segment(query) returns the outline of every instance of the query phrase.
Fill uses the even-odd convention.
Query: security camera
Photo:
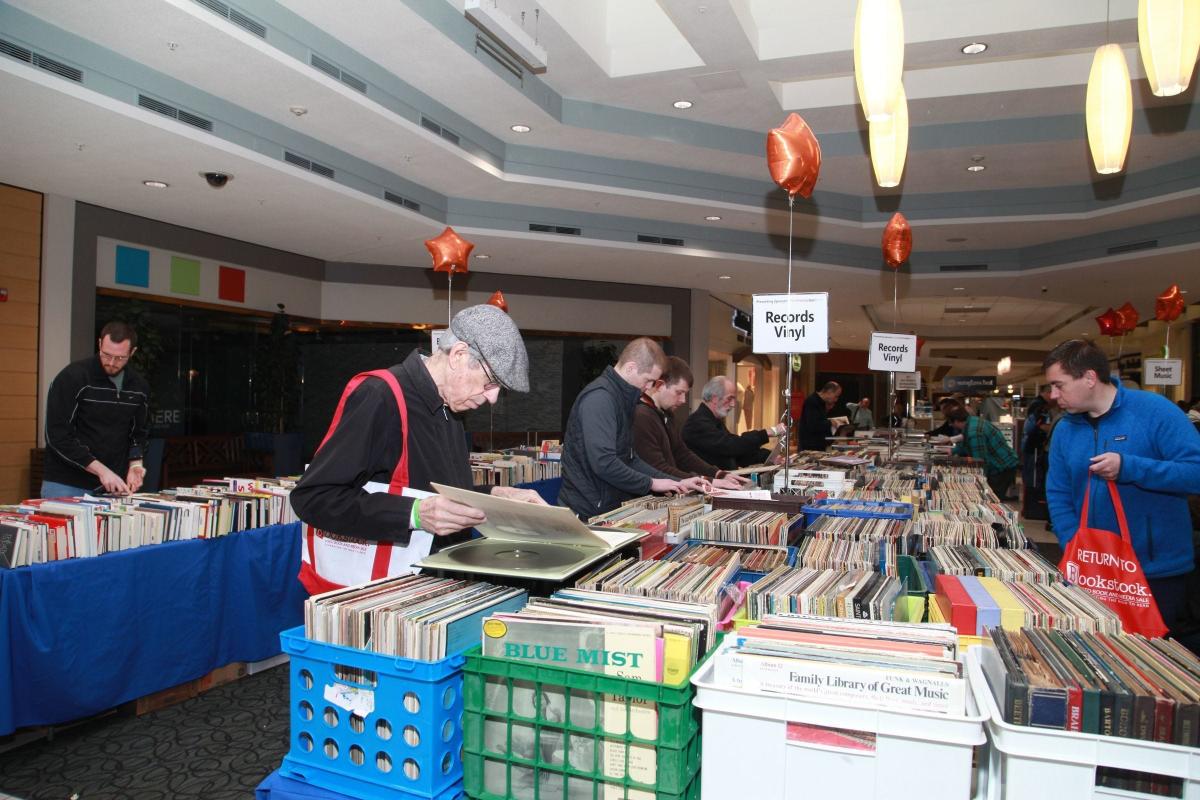
[[[1046,286],[1042,286],[1041,289],[1041,293],[1046,293],[1048,292],[1048,288]]]
[[[233,176],[227,173],[212,171],[200,173],[211,188],[218,189],[225,187],[229,181],[233,179]]]

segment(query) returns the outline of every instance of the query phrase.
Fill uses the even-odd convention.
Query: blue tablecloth
[[[143,696],[195,679],[231,662],[260,660],[280,653],[279,631],[302,624],[305,592],[296,578],[300,560],[300,523],[251,530],[214,539],[167,543],[95,557],[0,571],[0,736],[24,726],[55,724],[91,715]]]
[[[533,489],[549,504],[553,506],[558,504],[557,499],[562,483],[562,478],[552,478],[548,479],[519,484],[518,488]]]

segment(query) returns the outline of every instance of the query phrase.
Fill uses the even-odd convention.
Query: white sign
[[[754,294],[753,299],[753,352],[762,354],[821,353],[828,352],[828,292],[784,294]]]
[[[918,370],[914,372],[900,372],[895,374],[895,386],[896,390],[921,390],[921,374]]]
[[[877,371],[898,372],[912,372],[916,370],[917,348],[916,335],[873,332],[871,339],[869,353],[869,369]]]
[[[1182,384],[1182,359],[1146,359],[1143,363],[1143,385],[1176,386]]]
[[[449,328],[443,328],[439,329],[431,329],[431,353],[435,354],[439,351],[442,337],[448,332]]]

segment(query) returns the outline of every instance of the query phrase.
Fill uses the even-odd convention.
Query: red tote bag
[[[1088,527],[1088,513],[1091,479],[1082,506],[1079,529],[1067,545],[1058,569],[1067,580],[1085,590],[1119,614],[1125,632],[1139,633],[1148,637],[1161,637],[1169,630],[1163,621],[1139,560],[1132,546],[1125,513],[1116,485],[1106,480],[1121,534]]]

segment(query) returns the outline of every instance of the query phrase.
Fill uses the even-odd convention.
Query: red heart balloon
[[[459,236],[452,228],[448,227],[435,238],[425,241],[425,245],[431,254],[433,261],[433,268],[435,272],[446,272],[455,274],[468,272],[468,258],[475,245]]]
[[[1132,332],[1136,327],[1139,320],[1139,315],[1136,309],[1127,301],[1123,306],[1116,310],[1121,322],[1121,333],[1126,334]]]
[[[810,197],[817,181],[821,163],[821,149],[817,139],[805,121],[798,114],[790,113],[783,125],[768,132],[766,139],[766,152],[771,178],[793,198],[798,192],[805,199]]]
[[[912,230],[904,215],[897,211],[889,222],[884,231],[882,243],[883,256],[886,264],[894,270],[899,268],[910,256],[913,244],[913,237]]]
[[[486,303],[495,306],[499,308],[506,313],[508,313],[508,308],[506,300],[504,296],[500,290],[496,290],[491,296]]]
[[[1178,285],[1173,284],[1165,291],[1156,297],[1156,303],[1155,318],[1160,321],[1173,322],[1184,312],[1185,304]]]
[[[918,336],[916,340],[916,351],[919,356],[922,349],[927,340],[923,338]]]
[[[1101,335],[1112,336],[1121,335],[1121,330],[1120,326],[1121,322],[1120,315],[1110,307],[1102,314],[1094,318],[1099,326]]]

